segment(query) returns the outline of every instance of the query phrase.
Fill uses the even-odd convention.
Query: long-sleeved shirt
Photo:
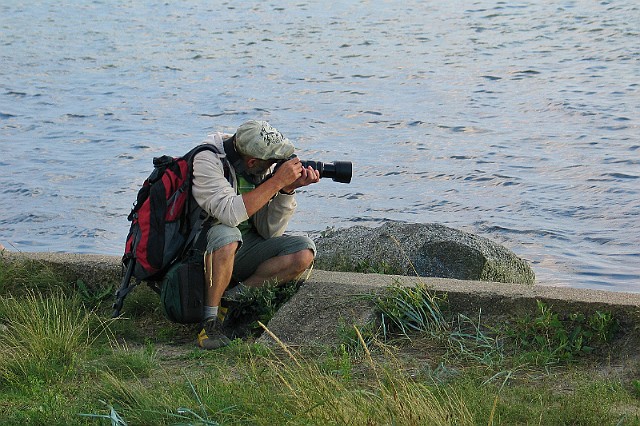
[[[208,136],[203,143],[208,143],[218,147],[220,155],[206,149],[195,156],[193,166],[193,180],[192,193],[197,203],[212,217],[219,223],[234,227],[249,219],[242,196],[238,194],[236,172],[229,163],[230,179],[225,178],[223,161],[227,162],[223,146],[224,134],[216,133]],[[283,234],[297,206],[295,196],[279,193],[250,218],[256,230],[265,239]]]

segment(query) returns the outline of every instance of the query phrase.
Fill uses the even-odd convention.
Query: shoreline
[[[640,323],[640,293],[619,292],[555,286],[537,282],[532,285],[499,283],[492,282],[398,275],[368,274],[314,269],[306,282],[329,288],[349,288],[352,293],[370,291],[399,283],[404,286],[414,286],[418,284],[425,284],[437,292],[448,293],[450,299],[460,311],[479,310],[486,314],[514,311],[526,312],[535,309],[535,300],[541,300],[576,310],[591,311],[597,309],[608,309],[616,312],[631,323]],[[81,280],[90,286],[103,287],[111,285],[119,286],[122,275],[121,256],[86,254],[33,252],[12,252],[5,249],[0,252],[3,257],[17,261],[23,259],[43,262],[61,273],[73,282]]]

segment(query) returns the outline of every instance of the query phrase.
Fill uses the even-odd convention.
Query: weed
[[[367,259],[364,259],[356,261],[343,254],[335,253],[335,254],[316,260],[316,266],[321,269],[345,272],[368,273],[372,273],[392,275],[402,275],[404,271],[401,269],[383,260],[378,262],[373,262]]]
[[[537,365],[546,365],[560,361],[568,361],[575,357],[592,352],[596,346],[610,341],[618,325],[610,313],[596,312],[588,317],[580,313],[575,313],[562,317],[543,302],[537,300],[537,316],[527,315],[516,320],[514,324],[505,328],[505,333],[512,341],[518,351],[523,353],[523,358]]]
[[[337,368],[331,372],[335,374],[339,374],[345,381],[350,381],[352,377],[353,365],[350,354],[345,346],[346,345],[340,345],[337,355],[333,358],[337,361],[336,366]]]
[[[394,330],[398,330],[403,335],[408,337],[410,332],[425,332],[436,335],[450,328],[444,317],[440,305],[446,302],[446,297],[437,296],[427,289],[426,285],[420,284],[414,288],[397,285],[391,286],[380,296],[375,299],[376,308],[380,313],[383,333],[386,339]]]
[[[372,273],[390,275],[399,275],[404,272],[383,260],[375,263],[373,263],[369,260],[360,260],[353,265],[353,272],[362,273]]]
[[[113,297],[113,285],[106,288],[100,289],[92,289],[87,286],[83,281],[79,279],[76,283],[76,286],[82,299],[88,306],[95,307],[99,306],[104,301]]]
[[[479,312],[477,321],[459,313],[447,340],[449,349],[457,358],[473,360],[476,363],[490,367],[498,367],[502,366],[504,359],[503,345],[500,339],[490,330],[485,329],[482,325],[481,318],[481,313]]]
[[[158,294],[156,293],[148,286],[139,285],[136,290],[127,296],[126,307],[125,313],[128,317],[137,318],[148,316],[159,318],[163,317],[160,306]]]
[[[340,347],[343,348],[352,355],[361,355],[363,347],[360,342],[358,334],[359,333],[366,347],[370,348],[376,340],[380,333],[380,328],[374,322],[370,322],[356,329],[353,325],[346,323],[342,317],[338,321],[338,335],[341,342]]]
[[[269,282],[260,287],[250,287],[236,304],[237,305],[231,312],[231,319],[237,322],[249,322],[248,326],[251,334],[259,334],[261,331],[258,321],[266,323],[273,317],[280,307],[288,301],[298,290],[302,282],[298,281],[293,281],[281,284],[275,282]]]

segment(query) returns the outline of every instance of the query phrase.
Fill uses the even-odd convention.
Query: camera
[[[301,161],[302,167],[311,167],[319,172],[320,178],[331,178],[333,181],[343,183],[350,183],[352,176],[352,163],[347,161],[336,161],[332,163],[325,163],[317,161],[308,160],[306,161]]]
[[[320,178],[330,178],[334,181],[342,183],[350,183],[352,176],[352,163],[348,161],[338,161],[331,163],[325,163],[317,161],[307,160],[308,161],[301,160],[301,165],[305,168],[310,167],[319,172]],[[276,163],[276,167],[274,171],[282,164],[287,161],[297,157],[294,153],[293,155],[286,160],[281,160]]]

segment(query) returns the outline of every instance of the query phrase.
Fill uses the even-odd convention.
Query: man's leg
[[[310,249],[305,249],[291,254],[277,256],[269,259],[260,264],[254,273],[242,282],[249,287],[259,287],[269,280],[273,280],[279,283],[283,283],[298,279],[306,269],[310,267],[314,259],[314,252]]]
[[[260,287],[266,282],[272,280],[282,283],[297,279],[312,263],[315,256],[315,244],[306,236],[283,236],[264,239],[256,233],[250,233],[243,236],[243,243],[236,256],[234,271],[234,277],[249,287]]]
[[[218,317],[222,295],[229,283],[232,276],[235,254],[242,241],[239,229],[221,225],[215,225],[207,232],[207,248],[205,256],[205,286],[204,290],[205,298],[202,327],[198,337],[198,346],[204,349],[216,349],[230,343],[229,339],[225,336],[221,329],[221,322]]]
[[[221,298],[229,283],[232,277],[235,254],[239,245],[238,242],[233,242],[205,255],[205,306],[216,307],[220,305]]]

